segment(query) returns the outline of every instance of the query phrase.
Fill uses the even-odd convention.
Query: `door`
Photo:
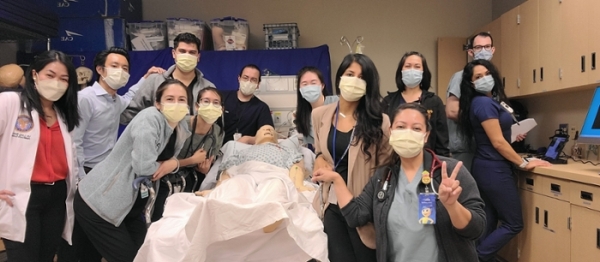
[[[467,43],[467,38],[463,37],[442,37],[438,39],[438,50],[437,48],[438,59],[437,70],[438,74],[437,93],[444,103],[446,103],[447,90],[450,79],[455,73],[463,69],[467,62],[467,53],[463,50],[463,46]]]
[[[539,0],[528,0],[519,6],[519,38],[520,62],[519,67],[520,89],[520,95],[526,95],[541,92],[538,88],[539,70],[539,15],[538,4]]]
[[[589,36],[590,54],[590,65],[588,68],[590,71],[588,79],[590,83],[600,83],[600,45],[600,1],[596,0],[588,1],[591,6],[588,10],[589,10],[589,28],[588,26],[589,33],[586,34]]]
[[[542,92],[560,89],[559,73],[561,48],[560,21],[560,5],[559,1],[538,0],[539,8],[539,73],[537,90],[541,90]]]
[[[521,256],[518,257],[519,261],[541,261],[539,255],[543,248],[540,246],[539,241],[542,235],[542,230],[541,223],[543,223],[540,213],[542,209],[542,195],[525,190],[520,190],[523,214],[524,227],[518,237],[518,249]],[[504,258],[508,260],[510,258]],[[513,259],[508,261],[514,261]]]
[[[519,63],[520,58],[518,21],[519,7],[517,7],[507,12],[500,17],[501,43],[502,50],[501,55],[502,66],[500,72],[501,72],[506,94],[509,98],[519,95],[519,85],[518,81],[519,73]]]
[[[542,200],[542,210],[540,210],[540,223],[542,227],[542,234],[537,243],[539,246],[543,247],[539,255],[541,255],[541,259],[531,261],[570,261],[571,232],[569,223],[571,207],[570,203],[566,201],[560,200],[546,196],[541,196]]]
[[[579,0],[575,1],[563,1],[560,5],[560,20],[561,50],[560,54],[561,60],[561,88],[568,88],[582,86],[588,84],[588,77],[590,58],[589,37],[588,33],[590,28],[588,21],[589,9],[591,4],[594,0]]]
[[[573,237],[571,240],[571,261],[596,261],[600,256],[600,212],[579,206],[571,205],[571,233]]]

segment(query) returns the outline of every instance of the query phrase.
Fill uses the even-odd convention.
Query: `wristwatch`
[[[519,169],[520,168],[524,169],[527,165],[529,162],[524,158],[522,158],[523,162],[519,165]]]

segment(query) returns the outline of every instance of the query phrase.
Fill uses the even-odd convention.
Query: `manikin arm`
[[[304,162],[305,161],[301,160],[299,162],[293,165],[292,166],[289,171],[289,175],[295,186],[300,192],[305,191],[311,191],[316,190],[313,188],[304,186],[304,180],[306,176],[306,173],[304,169]]]
[[[217,182],[215,188],[219,186],[224,181],[230,178],[230,176],[227,172],[227,170],[224,170],[221,174],[218,181]],[[210,190],[197,191],[194,193],[198,196],[202,196],[204,197],[207,196],[211,191],[212,193],[212,189]]]

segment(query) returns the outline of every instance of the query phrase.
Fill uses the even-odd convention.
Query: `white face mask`
[[[398,155],[403,158],[412,158],[418,155],[423,149],[425,141],[425,133],[419,132],[409,129],[396,129],[391,131],[389,143]]]
[[[192,71],[196,68],[198,61],[198,57],[187,53],[176,54],[176,64],[179,69],[183,72],[187,73]]]
[[[44,79],[46,80],[37,80],[35,83],[36,88],[39,95],[48,100],[53,102],[59,100],[64,94],[68,88],[68,84],[58,81],[58,79]],[[39,75],[38,78],[39,79]]]
[[[205,105],[199,105],[199,107],[197,111],[198,115],[207,123],[209,124],[213,124],[222,114],[222,109],[220,106],[216,106],[212,104],[207,104]]]
[[[350,102],[354,102],[360,100],[366,93],[366,81],[357,77],[342,76],[339,84],[340,94],[346,101]]]
[[[125,86],[128,82],[130,76],[129,73],[120,68],[105,67],[106,76],[102,77],[108,86],[109,85],[113,90],[117,90]]]
[[[256,90],[257,86],[257,84],[247,81],[240,80],[240,85],[239,89],[242,93],[243,94],[247,96],[253,95]]]
[[[478,59],[488,60],[488,61],[492,59],[493,58],[493,54],[491,50],[487,50],[483,49],[482,50],[474,54],[474,60],[480,60]]]
[[[422,71],[415,69],[407,69],[402,71],[402,80],[404,84],[407,88],[413,88],[417,87],[421,83],[423,76],[423,71]]]

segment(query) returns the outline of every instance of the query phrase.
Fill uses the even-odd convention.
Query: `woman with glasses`
[[[133,260],[146,235],[149,217],[147,204],[154,204],[150,200],[154,198],[153,181],[159,180],[166,175],[176,171],[182,166],[176,157],[190,134],[185,117],[189,112],[187,88],[183,83],[174,79],[168,79],[159,86],[156,92],[155,106],[140,111],[127,126],[107,158],[94,167],[80,182],[74,201],[74,206],[76,219],[94,246],[105,259],[112,262]]]
[[[170,193],[175,192],[169,187],[168,182],[171,186],[180,185],[185,192],[193,192],[197,191],[220,151],[223,141],[223,136],[224,132],[216,122],[222,116],[222,102],[221,97],[216,88],[208,87],[198,93],[198,98],[195,104],[197,115],[188,119],[189,129],[193,134],[184,142],[182,149],[177,157],[179,159],[180,167],[179,172],[166,176],[162,178],[153,213],[152,221],[158,221],[162,216],[166,200]]]
[[[398,91],[389,93],[383,100],[384,112],[390,116],[395,112],[399,105],[407,103],[417,103],[423,105],[427,110],[428,117],[432,126],[432,131],[425,147],[431,149],[438,155],[445,156],[449,156],[450,152],[448,148],[449,138],[447,121],[444,104],[438,96],[432,92],[428,92],[431,82],[431,74],[424,56],[418,52],[413,51],[405,53],[400,62],[396,72],[396,84]]]

